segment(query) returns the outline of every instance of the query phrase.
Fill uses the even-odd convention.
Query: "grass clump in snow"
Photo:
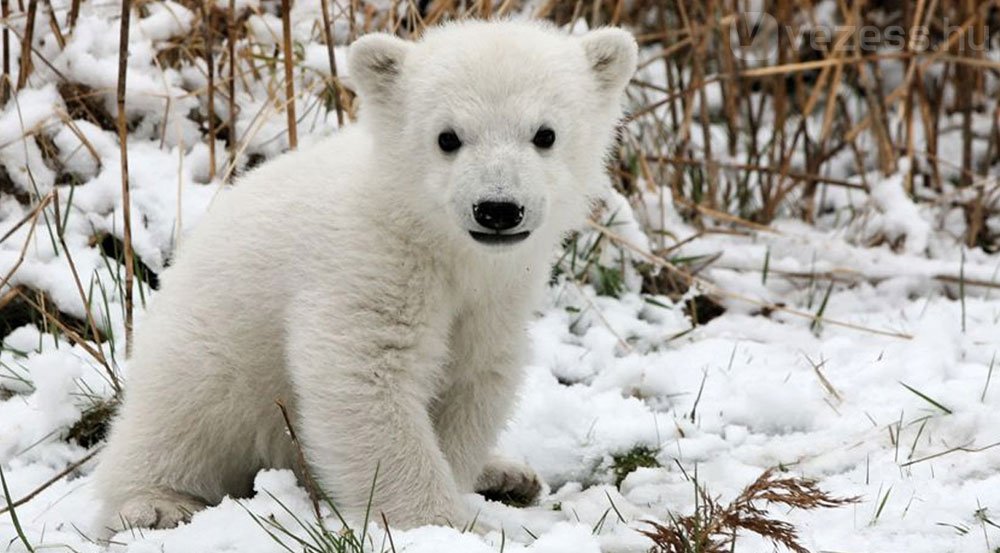
[[[368,539],[369,547],[365,548],[366,536],[370,538],[364,530],[359,533],[350,528],[342,518],[343,529],[336,531],[326,526],[320,516],[314,521],[305,521],[270,492],[267,493],[291,518],[297,527],[289,528],[273,516],[260,516],[247,509],[248,514],[273,541],[290,553],[301,551],[305,553],[364,553],[368,551],[388,551],[385,547],[375,549],[373,540]],[[330,509],[340,518],[339,513],[333,504],[328,502]]]
[[[590,284],[598,296],[619,297],[628,289],[625,275],[627,259],[622,249],[608,242],[603,234],[584,233],[567,240],[563,245],[562,254],[553,268],[551,282],[557,284],[559,275],[565,275],[579,284]],[[613,224],[613,218],[607,225]]]
[[[642,533],[655,541],[650,553],[729,553],[735,549],[735,543],[740,532],[751,532],[796,553],[810,553],[799,541],[797,529],[790,523],[772,518],[768,512],[757,504],[785,506],[789,508],[808,510],[839,507],[858,502],[857,497],[839,498],[821,490],[814,480],[799,477],[781,478],[776,474],[777,470],[772,468],[763,473],[728,504],[722,505],[695,479],[695,507],[691,515],[671,516],[667,524],[650,523],[651,529]]]
[[[83,412],[81,418],[71,426],[67,436],[67,441],[72,441],[83,447],[88,448],[96,446],[105,439],[110,423],[116,412],[119,404],[116,400],[99,400]]]
[[[639,445],[625,453],[612,456],[613,463],[611,468],[615,478],[615,485],[619,488],[627,476],[639,468],[659,468],[661,466],[656,457],[658,450],[650,448],[644,445]]]

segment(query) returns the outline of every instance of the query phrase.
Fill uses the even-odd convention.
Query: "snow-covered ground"
[[[726,308],[721,316],[694,327],[682,300],[641,293],[635,270],[625,270],[625,290],[615,298],[562,276],[552,287],[531,330],[535,348],[519,407],[499,450],[536,468],[549,486],[539,505],[519,510],[471,496],[485,522],[505,527],[505,533],[475,534],[438,526],[392,533],[392,544],[375,524],[369,530],[374,551],[587,553],[649,550],[645,522],[691,512],[696,498],[692,476],[725,502],[771,466],[816,480],[837,496],[860,496],[860,503],[837,509],[774,513],[798,526],[804,544],[813,551],[886,553],[995,552],[1000,542],[1000,255],[961,249],[954,214],[912,203],[903,192],[901,177],[867,176],[874,193],[829,188],[824,213],[814,226],[782,219],[766,231],[703,234],[670,256],[714,260],[700,275]],[[71,115],[55,84],[61,76],[91,86],[112,113],[118,29],[113,7],[87,1],[73,34],[61,49],[40,17],[35,45],[51,66],[38,61],[26,88],[0,112],[0,160],[17,191],[36,199],[27,206],[5,191],[0,198],[0,278],[15,270],[0,299],[18,284],[43,293],[60,311],[83,321],[86,311],[70,265],[72,261],[98,325],[119,337],[99,347],[127,379],[119,266],[106,260],[92,238],[122,232],[118,141],[113,132]],[[176,3],[151,3],[132,31],[128,109],[135,122],[129,143],[135,250],[151,271],[162,270],[172,250],[215,199],[219,180],[209,180],[209,151],[190,112],[204,105],[205,76],[195,65],[162,69],[154,59],[162,41],[191,32],[195,15]],[[5,337],[0,353],[0,466],[13,501],[23,497],[93,452],[64,438],[86,410],[113,392],[102,364],[58,329],[25,325]],[[310,502],[290,472],[264,471],[256,479],[256,496],[206,509],[178,529],[118,534],[114,551],[285,551],[252,515],[272,518],[308,541],[308,532],[295,521],[314,522]],[[16,509],[19,532],[10,513],[0,515],[0,550],[50,549],[89,552],[103,549],[90,541],[95,510],[90,483],[91,459]],[[605,249],[610,267],[620,259],[648,261],[644,254],[667,230],[667,246],[701,233],[685,224],[668,198],[652,195],[618,201],[611,230],[631,245]],[[305,44],[297,79],[300,145],[336,131],[336,117],[322,109],[318,74],[328,70],[324,45],[310,41],[318,15],[306,2],[296,2],[295,35]],[[238,90],[237,135],[246,137],[240,163],[253,154],[273,156],[285,148],[284,113],[269,106],[266,79]],[[644,450],[653,453],[647,463],[615,486],[614,458]],[[45,135],[57,146],[60,171],[74,175],[78,185],[57,184],[57,172],[32,135]],[[256,15],[248,23],[266,47],[280,35],[280,20]],[[747,535],[738,541],[736,551],[764,551],[772,547]],[[848,226],[835,220],[842,209],[865,213]],[[863,247],[876,234],[903,247]],[[226,172],[226,147],[217,143],[218,174]],[[33,220],[32,206],[55,191],[48,206]],[[592,229],[579,238],[585,249],[598,235]],[[228,103],[219,99],[215,111],[226,121]],[[139,307],[152,292],[140,283]],[[304,549],[286,536],[291,551]]]

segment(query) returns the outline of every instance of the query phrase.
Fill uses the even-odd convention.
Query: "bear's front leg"
[[[302,304],[310,306],[311,312],[303,313],[291,330],[287,366],[294,382],[298,427],[309,467],[321,487],[336,504],[360,519],[369,507],[369,495],[375,482],[369,517],[379,521],[383,513],[391,526],[407,528],[430,524],[463,526],[472,519],[466,511],[449,464],[438,444],[428,410],[444,351],[444,338],[435,337],[430,324],[414,324],[400,319],[398,310],[371,310],[352,313],[350,306],[327,309],[315,302]]]
[[[527,466],[492,454],[498,433],[506,423],[515,400],[521,371],[516,367],[506,367],[502,372],[476,372],[457,382],[436,401],[435,425],[442,448],[452,467],[460,491],[481,493],[489,499],[499,500],[516,505],[530,505],[537,499],[542,487],[539,476]]]
[[[498,435],[509,417],[516,392],[519,370],[512,367],[512,374],[489,371],[472,371],[468,374],[460,374],[457,379],[435,402],[433,411],[435,427],[441,447],[452,468],[458,488],[464,492],[473,492],[479,476],[489,460]]]
[[[433,412],[439,442],[452,467],[459,489],[464,492],[477,491],[492,499],[512,499],[515,504],[530,504],[536,499],[541,489],[540,479],[529,467],[492,455],[498,434],[508,421],[522,380],[524,352],[528,343],[517,319],[498,321],[481,317],[467,317],[457,324],[452,340],[452,360],[448,371],[453,383],[435,400]]]

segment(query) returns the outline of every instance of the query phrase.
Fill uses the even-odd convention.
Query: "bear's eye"
[[[543,127],[537,131],[532,140],[533,144],[537,147],[543,149],[547,149],[553,146],[555,139],[555,133],[551,128]]]
[[[442,151],[449,153],[455,152],[462,146],[462,142],[454,131],[448,130],[439,134],[438,139],[438,144]]]

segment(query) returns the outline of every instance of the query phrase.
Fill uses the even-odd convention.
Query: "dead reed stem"
[[[319,0],[321,5],[323,22],[323,29],[330,67],[332,94],[338,122],[338,128],[344,126],[344,119],[343,108],[341,102],[341,93],[339,84],[337,67],[334,49],[334,43],[328,5],[326,0]]]
[[[57,20],[55,11],[50,2],[47,2],[47,11],[49,27],[58,44],[61,49],[65,49],[66,41]]]
[[[125,104],[131,5],[131,0],[122,0],[119,45],[118,74],[116,96],[118,133],[120,145],[120,157],[123,224],[123,252],[125,268],[124,294],[126,357],[131,355],[133,323],[133,297],[134,265],[131,228],[131,201],[128,168],[128,138],[127,117]]]
[[[26,19],[26,26],[21,47],[21,58],[18,73],[18,79],[16,89],[21,90],[27,83],[27,79],[31,72],[32,62],[31,56],[33,39],[34,26],[37,9],[37,0],[29,0],[28,9]]]
[[[207,89],[207,116],[209,160],[209,181],[214,180],[216,173],[216,151],[215,104],[215,70],[213,40],[211,32],[210,8],[207,4],[203,6],[202,15],[203,39],[205,43],[204,51],[208,82]]]
[[[67,24],[70,28],[70,32],[72,33],[79,15],[80,4],[80,0],[72,0],[70,9],[67,16]]]
[[[307,491],[311,501],[315,516],[320,520],[321,516],[319,504],[319,489],[310,471],[300,442],[284,403],[280,399],[274,401],[279,409],[290,438],[297,454],[297,462]]]
[[[282,10],[283,48],[286,104],[285,108],[287,116],[289,149],[297,149],[297,132],[294,87],[294,56],[292,45],[290,14],[290,0],[281,0]]]
[[[772,167],[739,163],[702,160],[698,159],[667,156],[646,156],[645,160],[656,163],[663,163],[690,166],[707,166],[712,165],[716,167],[734,170],[772,174],[781,174],[781,170]],[[804,181],[861,190],[867,189],[864,185],[848,181],[821,176],[816,174],[787,171],[783,176],[788,179]]]
[[[2,78],[0,78],[0,105],[5,104],[9,98],[11,85],[10,72],[10,52],[9,29],[5,23],[2,32]],[[10,15],[9,0],[2,0],[0,3],[0,10],[2,10],[2,16],[5,21],[9,20]]]
[[[229,69],[227,86],[228,90],[228,134],[229,164],[236,165],[236,150],[238,137],[236,127],[236,104],[235,100],[236,88],[236,66],[237,62],[236,55],[236,13],[235,0],[230,0],[227,12],[227,42],[229,62]]]

